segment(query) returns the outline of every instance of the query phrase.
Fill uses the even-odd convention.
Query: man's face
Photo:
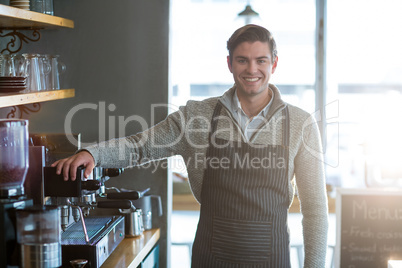
[[[271,75],[274,73],[277,65],[278,57],[272,60],[271,52],[268,43],[258,41],[254,42],[243,42],[238,45],[233,52],[233,57],[232,64],[230,64],[230,60],[228,55],[228,65],[229,69],[233,75],[238,91],[239,97],[246,97],[260,96],[263,94],[268,92],[268,86]]]

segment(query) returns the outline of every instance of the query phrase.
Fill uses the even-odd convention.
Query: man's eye
[[[240,63],[245,63],[247,61],[243,59],[238,59],[237,62]]]
[[[267,61],[264,60],[258,60],[258,63],[263,64]]]

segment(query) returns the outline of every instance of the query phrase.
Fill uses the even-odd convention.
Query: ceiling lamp
[[[252,18],[254,17],[258,17],[259,15],[260,14],[255,11],[254,11],[248,1],[248,2],[245,8],[242,12],[238,13],[238,16],[243,17],[244,17],[245,21],[245,24],[250,24]]]

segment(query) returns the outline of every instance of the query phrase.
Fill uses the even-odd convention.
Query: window
[[[328,40],[327,57],[328,103],[335,101],[339,106],[339,136],[332,139],[339,138],[339,147],[331,152],[334,165],[327,165],[328,180],[335,185],[346,187],[365,187],[366,180],[375,179],[402,179],[402,170],[397,168],[402,162],[400,137],[402,133],[402,129],[399,122],[402,114],[401,104],[402,100],[402,36],[396,33],[395,25],[402,25],[402,19],[399,13],[402,7],[402,1],[386,0],[373,0],[369,1],[357,0],[350,1],[344,0],[328,0]]]

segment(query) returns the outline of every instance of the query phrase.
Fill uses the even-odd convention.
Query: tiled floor
[[[172,246],[171,250],[172,254],[172,261],[171,268],[190,268],[190,259],[191,245],[194,238],[199,216],[199,211],[173,211],[172,218],[171,232],[172,236]],[[296,268],[303,267],[298,264],[303,261],[299,259],[295,245],[302,245],[302,239],[301,216],[300,214],[289,214],[289,227],[291,234],[291,246],[292,244],[291,256],[292,268]],[[333,246],[335,245],[335,235],[336,231],[335,226],[335,215],[330,213],[330,222],[328,236],[328,245]],[[327,261],[327,268],[331,267],[332,255],[333,254],[332,247],[328,248]]]

